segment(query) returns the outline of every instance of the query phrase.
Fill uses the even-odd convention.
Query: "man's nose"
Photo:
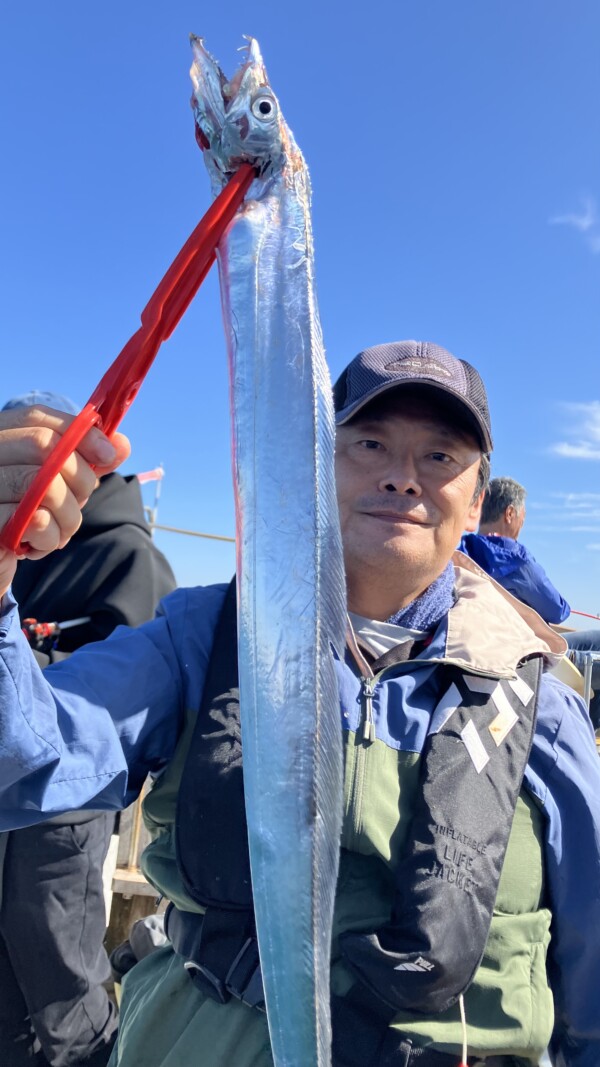
[[[382,492],[391,492],[412,495],[421,495],[421,489],[416,469],[414,464],[411,460],[407,460],[400,463],[396,463],[381,476],[378,483],[378,489]]]

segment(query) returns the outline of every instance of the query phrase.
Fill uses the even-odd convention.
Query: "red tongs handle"
[[[84,407],[74,420],[46,460],[12,516],[0,533],[0,544],[14,553],[20,549],[24,533],[33,515],[41,503],[53,478],[59,473],[68,457],[73,453],[92,426],[97,425],[109,436],[114,432],[134,399],[163,341],[171,335],[199,288],[214,261],[216,248],[242,202],[255,175],[254,169],[248,164],[242,164],[205,214],[167,271],[141,314],[141,326],[130,339],[104,375]]]

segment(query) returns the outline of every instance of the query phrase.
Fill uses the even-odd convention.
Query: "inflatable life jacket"
[[[393,911],[389,923],[375,931],[349,932],[340,937],[341,954],[363,988],[392,1013],[402,1010],[420,1014],[443,1012],[468,988],[482,960],[514,813],[533,739],[542,657],[535,656],[518,666],[516,680],[504,681],[466,673],[452,665],[439,665],[447,686],[433,714],[420,765],[420,788],[410,827],[409,840],[398,866]],[[231,583],[216,630],[202,701],[180,785],[176,824],[177,863],[188,895],[206,910],[204,916],[172,911],[167,929],[177,951],[188,957],[187,966],[208,995],[225,1003],[232,995],[255,1007],[264,1008],[255,929],[244,801],[237,662],[235,585]]]

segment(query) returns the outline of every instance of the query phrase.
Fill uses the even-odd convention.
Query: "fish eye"
[[[254,117],[264,122],[269,122],[273,120],[277,113],[277,106],[273,97],[270,94],[262,93],[255,97],[251,104],[251,111]]]

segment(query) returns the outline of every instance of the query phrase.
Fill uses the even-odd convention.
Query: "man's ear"
[[[467,514],[466,522],[464,528],[466,532],[475,532],[479,525],[482,505],[485,494],[485,490],[483,490],[470,504]]]
[[[512,527],[515,522],[516,516],[516,510],[513,505],[509,504],[505,509],[504,518],[507,527]]]

